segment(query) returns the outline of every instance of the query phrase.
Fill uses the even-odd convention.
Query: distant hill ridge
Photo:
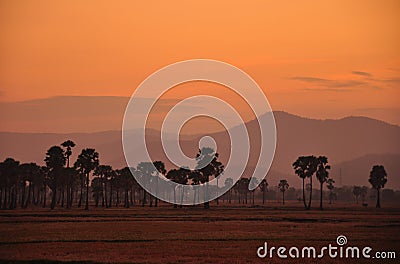
[[[276,154],[268,177],[275,182],[275,176],[280,177],[295,178],[291,165],[296,158],[301,155],[326,155],[333,166],[331,174],[338,181],[338,167],[342,167],[342,184],[369,184],[365,181],[368,177],[371,164],[384,164],[389,176],[388,187],[400,189],[400,127],[386,123],[382,121],[364,117],[347,117],[336,120],[331,119],[320,120],[301,117],[280,111],[274,112],[278,135]],[[100,152],[101,163],[110,164],[117,168],[125,165],[125,161],[123,156],[120,131],[104,131],[91,133],[24,133],[0,132],[0,159],[4,160],[7,157],[13,157],[23,162],[33,161],[42,164],[46,150],[51,146],[59,144],[67,139],[73,140],[77,145],[73,152],[72,161],[83,147],[93,147]],[[252,147],[248,167],[245,172],[245,176],[249,175],[257,162],[259,144],[258,125],[256,119],[245,123],[251,138]],[[159,131],[148,129],[147,138],[150,143],[149,150],[154,160],[167,160],[159,143]],[[206,133],[216,140],[221,159],[226,162],[228,157],[230,144],[228,134],[225,132]],[[186,154],[194,156],[197,150],[198,141],[203,134],[181,135],[181,146]],[[167,167],[172,167],[170,163],[166,161]],[[263,115],[259,120],[263,121]]]

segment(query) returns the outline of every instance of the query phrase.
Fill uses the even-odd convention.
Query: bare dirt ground
[[[0,261],[5,262],[25,262],[29,261],[42,262],[60,261],[71,262],[178,263],[342,263],[400,263],[400,208],[391,207],[378,210],[373,208],[330,206],[322,211],[315,209],[304,211],[300,205],[294,203],[284,206],[251,207],[215,205],[209,210],[189,207],[175,209],[165,204],[158,208],[134,207],[127,209],[111,209],[93,208],[88,212],[81,209],[57,209],[53,211],[46,209],[31,209],[11,211],[0,211]],[[257,257],[256,250],[266,242],[271,246],[296,246],[300,248],[305,246],[324,247],[330,243],[335,246],[337,235],[345,235],[348,240],[348,245],[361,247],[370,246],[374,251],[396,251],[395,260],[360,259],[356,260],[324,257],[323,259],[294,259],[282,260],[277,257],[261,259]]]

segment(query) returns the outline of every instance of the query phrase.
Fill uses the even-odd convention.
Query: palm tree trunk
[[[80,208],[82,203],[83,193],[83,184],[84,186],[83,181],[83,175],[81,175],[81,179],[80,192],[80,196],[78,204],[78,208]]]
[[[143,187],[143,192],[142,203],[142,207],[144,207],[146,202],[146,191]]]
[[[112,207],[113,192],[113,185],[111,180],[110,182],[110,193],[109,206],[107,207]]]
[[[55,206],[56,202],[57,187],[54,187],[52,194],[52,196],[51,209],[53,210]]]
[[[265,188],[263,191],[263,206],[265,203]]]
[[[197,189],[195,186],[193,187],[194,191],[193,204],[193,206],[195,206],[195,202],[196,198]]]
[[[303,201],[305,208],[306,210],[307,208],[307,207],[305,195],[305,178],[302,178],[302,189],[303,197]]]
[[[181,197],[180,207],[181,209],[183,205],[184,193],[184,185],[182,188]]]
[[[24,205],[24,208],[27,208],[29,203],[30,203],[32,190],[32,185],[31,181],[29,181],[28,192],[28,196]]]
[[[69,209],[70,207],[70,184],[67,184],[66,191],[66,208]]]
[[[7,203],[7,187],[5,187],[4,190],[4,199],[2,209],[6,209]]]
[[[381,189],[377,188],[377,201],[376,208],[381,208],[380,203],[380,190]]]
[[[219,192],[219,179],[217,176],[217,195],[216,202],[218,206],[219,204],[219,194],[218,196]]]
[[[129,208],[129,198],[128,191],[130,191],[126,188],[125,187],[124,198],[124,206],[125,208]]]
[[[176,190],[174,187],[174,208],[177,208],[176,193]]]
[[[207,176],[206,189],[205,201],[206,200],[210,199],[209,198],[209,187],[208,189],[209,176]],[[204,209],[208,209],[210,208],[210,204],[208,200],[207,202],[204,203]]]
[[[18,190],[19,191],[16,185],[15,187],[15,194],[14,198],[13,209],[16,209],[17,205],[17,199],[19,196]]]
[[[320,208],[322,211],[323,207],[322,202],[323,196],[322,198],[323,194],[323,184],[321,181],[320,186]]]
[[[311,208],[312,196],[313,191],[312,184],[312,175],[310,178],[310,189],[309,200],[308,204],[307,209],[310,209]]]
[[[118,207],[120,202],[119,197],[119,189],[117,186],[116,193],[116,207]]]
[[[74,193],[74,189],[71,184],[70,193],[70,208],[72,208],[74,199],[74,195],[73,197]]]
[[[20,201],[21,208],[25,208],[26,191],[26,188],[25,183],[22,187],[21,185],[22,189],[22,193],[21,202]]]
[[[37,204],[35,200],[35,193],[36,185],[33,183],[31,183],[32,189],[31,199],[29,203],[35,204],[35,205]]]
[[[16,186],[14,185],[11,190],[9,201],[10,201],[9,208],[10,209],[14,209],[15,193]]]
[[[86,199],[85,210],[89,210],[89,173],[87,173],[86,178]]]
[[[44,195],[43,202],[43,208],[47,207],[46,206],[46,202],[47,192],[46,184],[44,184],[43,191],[43,197]]]
[[[152,207],[153,203],[153,198],[152,194],[149,193],[148,197],[149,195],[149,207]]]
[[[59,188],[60,194],[58,194],[57,199],[57,203],[55,204],[60,204],[61,198],[61,187]]]
[[[61,207],[64,207],[64,194],[65,190],[64,185],[62,185],[61,192],[62,192],[61,195]]]
[[[105,204],[106,208],[108,207],[107,202],[107,182],[105,182],[104,185],[104,204],[102,203],[103,208]]]
[[[158,186],[159,182],[158,175],[155,177],[157,177],[156,182],[156,190],[155,203],[155,207],[158,207],[158,197],[157,199],[158,195],[159,188]]]
[[[106,196],[105,198],[106,188],[106,183],[104,182],[105,183],[101,183],[101,188],[102,186],[101,190],[102,194],[102,207],[106,206],[105,205]],[[104,181],[104,177],[102,180]]]
[[[98,207],[99,199],[99,193],[97,192],[94,194],[95,198],[95,207],[97,208]]]

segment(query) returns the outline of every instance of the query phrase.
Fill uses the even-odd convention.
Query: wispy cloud
[[[367,72],[359,71],[352,71],[352,74],[361,76],[366,77],[372,77],[372,74]]]
[[[382,82],[389,83],[397,83],[395,84],[400,83],[400,78],[392,78],[390,79],[385,79],[381,80]]]
[[[342,87],[351,87],[358,86],[366,84],[367,83],[359,81],[351,80],[343,80],[339,81],[331,81],[328,86],[331,87],[341,88]]]
[[[331,88],[303,88],[304,91],[311,91],[315,92],[313,91],[322,92],[350,92],[355,90],[353,89],[347,88],[343,89]]]
[[[354,87],[363,85],[367,84],[365,82],[356,80],[335,80],[319,78],[306,76],[295,76],[297,77],[292,77],[288,79],[295,80],[305,82],[316,86],[318,87],[313,88],[305,88],[305,90],[311,90],[330,91],[339,90],[344,91],[351,91],[350,87]],[[348,89],[343,89],[343,88],[347,88]]]
[[[292,80],[297,80],[307,82],[313,83],[330,82],[331,80],[319,78],[312,77],[298,76],[299,77],[294,77],[288,78]]]

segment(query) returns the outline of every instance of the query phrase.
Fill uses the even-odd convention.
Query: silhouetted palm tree
[[[125,208],[129,208],[129,191],[130,191],[133,184],[133,180],[134,178],[129,167],[124,167],[123,169],[119,170],[116,171],[118,178],[119,176],[119,181],[120,187],[122,187],[124,191],[124,206]]]
[[[29,204],[30,202],[31,204],[31,198],[34,194],[34,188],[35,180],[41,172],[40,167],[35,163],[26,163],[20,165],[20,171],[22,183],[22,188],[21,207],[23,208],[27,208]],[[26,182],[28,182],[28,192],[26,200],[25,198],[25,192]]]
[[[72,206],[74,194],[74,189],[75,191],[77,189],[77,185],[79,181],[79,174],[77,170],[73,167],[65,168],[64,169],[64,174],[67,175],[66,178],[66,184],[69,190],[69,194],[67,190],[67,208],[71,208]]]
[[[314,156],[300,156],[292,165],[296,174],[302,179],[303,201],[304,205],[306,209],[310,209],[311,207],[312,193],[312,177],[315,172],[316,172],[318,164],[318,159]],[[309,200],[308,204],[306,204],[305,191],[305,181],[306,177],[310,179],[310,191]]]
[[[76,162],[74,166],[79,170],[83,172],[83,175],[87,176],[86,177],[86,199],[85,210],[89,210],[89,176],[92,170],[93,171],[99,164],[99,154],[94,150],[96,149],[87,148],[83,149]]]
[[[244,177],[238,180],[236,184],[237,184],[237,190],[239,197],[239,203],[242,202],[242,204],[247,204],[247,196],[249,191],[248,186],[249,188],[249,179]]]
[[[173,169],[169,170],[166,176],[166,178],[176,183],[184,185],[187,184],[188,182],[189,176],[191,172],[188,168],[184,167],[180,167],[177,171],[177,169]],[[182,205],[185,193],[184,190],[184,186],[183,187],[179,187],[180,191],[180,200],[179,202],[181,208],[183,206]],[[177,198],[176,191],[178,187],[174,187],[174,208],[177,208],[177,204],[178,204]]]
[[[115,174],[112,180],[112,181],[111,185],[114,186],[114,193],[116,194],[115,201],[115,206],[118,207],[119,207],[120,201],[120,191],[121,187],[123,188],[122,184],[121,183],[121,179],[120,170],[116,169],[118,170],[115,170]],[[112,206],[111,204],[110,207]]]
[[[191,185],[193,185],[194,192],[193,201],[193,207],[195,204],[196,198],[196,196],[199,202],[199,197],[200,195],[198,189],[199,191],[199,186],[198,186],[201,182],[202,175],[201,174],[198,170],[192,170],[189,175],[189,179],[191,180]]]
[[[166,172],[165,165],[162,161],[154,161],[153,164],[159,174],[163,175],[165,177]],[[155,203],[155,207],[159,206],[158,205],[158,200],[159,184],[159,176],[157,173],[156,178],[156,192]]]
[[[19,161],[17,161],[12,158],[6,158],[0,165],[0,175],[2,180],[2,184],[4,189],[4,198],[3,202],[2,209],[12,209],[16,208],[17,196],[17,190],[19,179]]]
[[[283,179],[282,181],[281,179],[278,185],[278,189],[282,192],[282,202],[284,206],[285,202],[284,195],[286,191],[289,187],[289,185],[287,181],[288,180]]]
[[[65,155],[67,159],[67,168],[71,167],[70,166],[70,157],[72,154],[72,148],[75,147],[75,143],[69,139],[61,144],[65,149]],[[72,183],[71,179],[68,179],[72,177],[73,176],[68,174],[68,172],[71,170],[67,170],[65,176],[67,178],[66,180],[67,186],[66,184],[67,192],[67,208],[70,208],[72,205],[72,191],[73,193],[72,186],[67,183]],[[62,205],[64,202],[64,187],[63,185],[62,196]]]
[[[147,187],[150,183],[153,176],[153,174],[157,172],[152,162],[142,162],[137,165],[137,171],[140,178],[141,176],[142,180],[141,182]],[[144,188],[143,190],[142,207],[144,207],[146,202],[146,194],[147,192]],[[152,205],[150,202],[150,206]]]
[[[370,176],[369,181],[371,184],[373,188],[377,190],[377,201],[376,208],[380,208],[381,207],[380,202],[380,189],[383,188],[384,188],[384,186],[387,182],[387,174],[385,170],[384,166],[380,165],[374,165],[370,173]]]
[[[186,167],[180,167],[178,171],[178,183],[182,185],[181,187],[180,200],[180,208],[182,208],[183,201],[185,194],[185,185],[188,183],[189,177],[191,173],[190,169]]]
[[[43,203],[42,207],[45,208],[46,208],[47,196],[47,190],[49,178],[49,168],[46,166],[41,166],[41,170],[43,175],[42,179],[42,183],[43,199]]]
[[[106,206],[107,207],[108,207],[107,200],[107,183],[111,177],[113,173],[113,170],[111,166],[107,165],[98,165],[94,170],[94,171],[93,175],[98,176],[99,176],[100,180],[99,185],[100,183],[101,189],[101,195],[100,195],[102,198],[102,207]]]
[[[112,207],[113,198],[113,194],[114,192],[113,187],[115,184],[116,171],[115,170],[111,170],[107,176],[108,181],[110,186],[110,190],[109,199],[108,207]],[[107,200],[105,200],[106,205],[107,204]]]
[[[179,170],[175,169],[170,169],[166,175],[166,178],[176,183],[179,183],[180,178],[180,174]],[[176,188],[174,188],[174,208],[177,208],[176,189]]]
[[[209,195],[208,184],[211,176],[217,177],[219,175],[223,172],[224,167],[221,162],[218,161],[219,154],[215,152],[212,148],[205,147],[200,150],[196,157],[197,161],[197,165],[196,169],[200,172],[202,176],[201,178],[201,182],[206,184],[206,189],[205,200],[209,199]],[[209,200],[204,203],[204,209],[209,209],[210,205],[209,204]]]
[[[56,203],[57,187],[58,189],[59,178],[61,175],[63,171],[62,171],[66,161],[66,159],[64,151],[61,147],[57,146],[53,146],[47,151],[45,160],[44,160],[48,169],[48,184],[52,191],[52,196],[51,209],[54,209]]]
[[[268,186],[268,181],[267,183],[266,179],[263,179],[261,182],[259,187],[261,192],[262,192],[262,199],[263,199],[262,203],[265,204],[265,199]]]
[[[323,156],[319,156],[318,159],[318,167],[316,172],[316,176],[318,180],[320,183],[320,208],[322,211],[323,207],[322,203],[323,199],[323,185],[327,180],[329,176],[329,174],[328,170],[330,169],[330,165],[328,165],[328,161],[327,157]]]
[[[70,157],[72,154],[72,148],[75,147],[75,143],[73,141],[69,140],[68,140],[64,142],[60,145],[63,146],[65,149],[66,147],[65,154],[65,155],[67,159],[67,167],[71,166],[70,165]]]
[[[74,168],[76,170],[79,177],[80,183],[80,192],[78,204],[78,208],[80,208],[82,203],[83,197],[83,191],[85,179],[85,176],[84,171],[82,167],[77,167],[78,165],[77,161],[76,163],[75,161]]]
[[[259,186],[259,180],[257,178],[254,177],[250,178],[249,183],[248,189],[249,187],[253,190],[251,192],[252,194],[252,205],[254,208],[255,202],[255,195],[256,187]]]

